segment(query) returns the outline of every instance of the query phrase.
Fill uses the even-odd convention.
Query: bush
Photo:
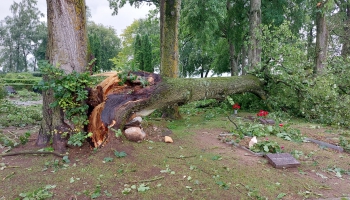
[[[6,97],[7,93],[6,89],[4,88],[5,87],[0,85],[0,100],[4,99]]]

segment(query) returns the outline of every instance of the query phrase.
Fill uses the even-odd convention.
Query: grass
[[[6,168],[0,171],[0,198],[11,199],[18,198],[20,193],[34,191],[47,185],[57,185],[49,191],[54,193],[53,199],[67,199],[75,196],[79,199],[104,199],[108,198],[131,199],[278,199],[291,199],[318,198],[320,193],[325,197],[339,197],[343,195],[350,195],[348,190],[350,183],[350,155],[345,153],[336,153],[330,150],[321,148],[313,144],[286,141],[275,136],[267,136],[269,140],[274,140],[285,147],[285,152],[291,152],[297,150],[301,152],[299,160],[302,164],[299,168],[289,169],[275,169],[263,158],[247,156],[246,152],[226,144],[221,143],[216,137],[219,133],[235,130],[234,126],[228,121],[224,112],[221,108],[196,109],[192,104],[182,108],[183,119],[174,121],[153,120],[154,116],[146,119],[148,126],[167,127],[172,130],[174,143],[170,144],[151,140],[135,143],[124,140],[123,142],[111,141],[104,147],[96,151],[90,150],[87,144],[69,150],[70,163],[65,166],[61,158],[56,171],[53,164],[56,157],[46,156],[27,156],[5,157],[0,163],[6,163],[10,166],[20,166],[16,168]],[[119,158],[114,155],[115,150],[119,152],[125,151],[127,156]],[[339,168],[345,171],[340,179],[333,170]],[[103,162],[106,157],[114,158],[111,162]],[[325,179],[316,174],[321,174],[330,178]],[[240,111],[241,116],[250,115]],[[302,127],[311,127],[306,122]],[[3,178],[14,172],[10,178]],[[122,191],[130,191],[124,195]],[[326,131],[321,128],[316,131]],[[29,145],[22,148],[30,148]],[[49,166],[47,170],[42,170]]]

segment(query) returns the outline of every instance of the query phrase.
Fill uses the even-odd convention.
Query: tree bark
[[[178,65],[179,61],[178,36],[179,22],[180,18],[181,0],[161,0],[160,9],[160,29],[161,57],[160,72],[163,77],[177,78],[179,75],[179,69]],[[177,108],[177,105],[167,105],[162,111],[163,117],[175,119],[179,119],[180,115]]]
[[[167,77],[173,78],[178,77],[179,73],[178,64],[179,60],[178,37],[178,30],[180,15],[181,0],[161,0],[160,8],[160,12],[161,42],[161,72],[162,76]]]
[[[261,21],[261,0],[250,0],[250,39],[248,56],[249,62],[249,70],[251,70],[255,68],[261,61],[261,48],[259,40],[260,40],[261,32],[261,27],[260,29]]]
[[[344,32],[341,37],[342,47],[341,53],[342,57],[346,58],[347,57],[350,55],[350,41],[349,37],[350,31],[350,6],[348,2],[346,1],[341,1],[337,2],[336,0],[336,4],[337,3],[341,13],[344,13],[344,17],[343,22],[344,20],[343,30]]]
[[[328,43],[328,33],[326,21],[326,16],[323,10],[324,6],[327,2],[327,1],[323,2],[319,2],[321,3],[317,6],[318,12],[316,12],[316,47],[315,54],[316,54],[315,58],[315,62],[314,73],[317,74],[322,73],[322,72],[325,67],[325,63],[327,59]]]
[[[149,114],[156,109],[164,108],[169,105],[181,105],[193,101],[212,98],[217,99],[223,99],[228,95],[236,93],[250,92],[255,94],[265,100],[265,94],[262,88],[262,82],[256,77],[251,75],[241,76],[196,79],[192,78],[185,79],[181,78],[165,78],[161,79],[159,75],[143,72],[135,75],[143,75],[146,80],[150,80],[151,85],[143,88],[138,85],[131,87],[134,83],[128,83],[123,86],[118,86],[119,78],[115,75],[108,78],[98,86],[100,92],[94,90],[90,93],[89,98],[90,106],[95,107],[92,112],[89,119],[89,132],[93,133],[92,139],[96,147],[103,143],[108,136],[109,128],[119,129],[123,130],[124,125],[132,115],[136,115],[143,116]]]
[[[67,73],[70,73],[74,71],[81,72],[85,71],[85,67],[87,66],[87,44],[85,0],[47,0],[47,4],[48,42],[48,46],[46,56],[52,66],[58,66]],[[46,146],[52,137],[53,139],[53,147],[61,152],[65,151],[65,138],[59,134],[65,132],[70,128],[64,121],[64,115],[61,109],[57,107],[51,108],[50,105],[54,100],[54,94],[52,90],[43,92],[43,119],[36,144],[39,146]],[[49,79],[45,76],[44,76],[44,81]]]

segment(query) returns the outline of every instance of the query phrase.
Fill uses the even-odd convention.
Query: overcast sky
[[[92,17],[91,20],[96,23],[114,27],[118,34],[121,34],[124,29],[128,26],[136,19],[145,18],[149,10],[155,8],[155,6],[147,6],[146,4],[137,9],[132,7],[128,4],[123,7],[119,11],[117,16],[112,16],[112,11],[109,7],[108,0],[86,0],[86,5],[90,8]],[[22,0],[0,0],[0,21],[4,19],[7,16],[12,16],[12,15],[9,9],[11,5],[12,5],[14,1],[19,2]],[[41,12],[45,14],[45,20],[46,18],[46,0],[38,0],[37,6]]]

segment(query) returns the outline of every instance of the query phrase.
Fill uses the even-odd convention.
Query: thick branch
[[[209,78],[201,79],[182,79],[178,78],[170,79],[163,79],[163,81],[154,86],[149,87],[155,87],[154,92],[145,94],[136,98],[135,94],[130,94],[125,99],[122,105],[115,107],[113,112],[111,112],[109,104],[115,103],[113,100],[113,95],[109,96],[103,112],[108,112],[110,116],[106,117],[102,113],[102,121],[107,124],[111,124],[114,119],[116,121],[114,128],[121,128],[130,115],[134,112],[145,110],[152,110],[175,104],[184,104],[191,101],[214,98],[212,99],[223,99],[228,95],[237,93],[250,92],[255,94],[265,100],[265,94],[262,88],[262,84],[259,79],[250,75],[246,76]],[[145,88],[143,90],[149,90],[151,89]]]

